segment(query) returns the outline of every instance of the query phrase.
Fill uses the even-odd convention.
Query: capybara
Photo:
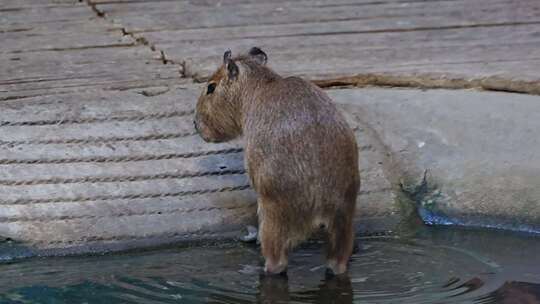
[[[326,93],[315,85],[298,77],[282,77],[266,66],[267,56],[261,49],[254,47],[246,54],[232,58],[231,51],[225,52],[222,66],[212,75],[197,102],[194,126],[206,142],[224,142],[243,135],[245,144],[245,165],[252,185],[258,196],[259,233],[263,255],[265,259],[265,272],[271,274],[286,272],[289,251],[296,245],[309,237],[313,232],[322,228],[327,231],[327,267],[335,274],[345,273],[353,247],[354,235],[353,220],[360,183],[357,146],[354,133]]]

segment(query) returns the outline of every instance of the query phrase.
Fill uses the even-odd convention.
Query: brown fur
[[[208,85],[215,84],[215,91],[209,95],[206,87],[197,103],[195,125],[204,140],[214,142],[228,141],[243,134],[245,141],[245,162],[252,185],[258,194],[259,230],[263,254],[266,260],[265,271],[272,273],[286,271],[288,251],[320,227],[325,227],[328,232],[327,259],[329,268],[336,274],[346,271],[347,263],[352,251],[354,235],[353,218],[358,190],[360,185],[357,146],[353,132],[325,92],[309,82],[296,77],[283,78],[265,66],[267,55],[255,47],[249,54],[233,58],[225,54],[224,63],[209,80]]]

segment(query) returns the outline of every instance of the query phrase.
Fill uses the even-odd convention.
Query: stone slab
[[[540,128],[540,97],[521,94],[451,90],[374,89],[356,89],[332,90],[331,95],[335,101],[359,109],[358,118],[375,131],[378,137],[391,154],[393,172],[399,175],[401,187],[416,203],[421,217],[429,224],[457,225],[491,227],[540,233],[540,138],[537,133]]]

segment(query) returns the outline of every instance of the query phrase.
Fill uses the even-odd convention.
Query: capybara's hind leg
[[[273,214],[270,210],[266,211],[263,209],[259,216],[261,216],[259,225],[259,233],[262,253],[265,259],[265,272],[269,274],[278,274],[286,272],[288,261],[288,240],[287,225],[280,222],[280,217]]]
[[[328,229],[327,260],[327,268],[337,275],[346,272],[348,261],[352,253],[354,240],[354,230],[352,220],[352,214],[347,214],[341,211],[338,211],[332,223]]]

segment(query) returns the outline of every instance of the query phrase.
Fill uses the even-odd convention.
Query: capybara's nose
[[[199,130],[198,125],[196,120],[193,120],[194,127],[197,132],[199,132]]]

